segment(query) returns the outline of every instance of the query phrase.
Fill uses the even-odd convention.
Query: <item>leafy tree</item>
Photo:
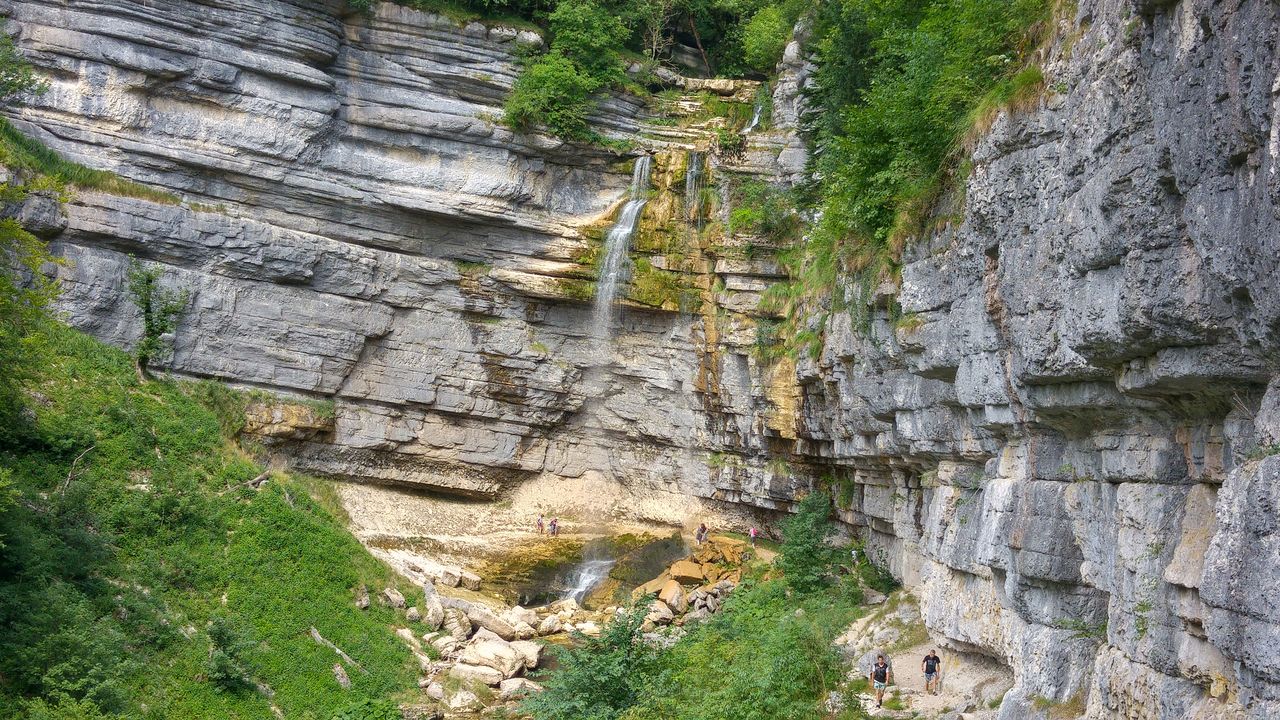
[[[56,293],[56,284],[40,272],[40,266],[53,261],[44,243],[26,231],[14,219],[1,219],[0,224],[0,446],[11,443],[18,437],[24,424],[21,417],[22,397],[20,385],[34,371],[40,352],[40,326],[47,318],[47,306]]]
[[[588,118],[595,105],[592,96],[601,86],[597,80],[581,72],[573,62],[557,51],[552,51],[534,60],[518,78],[505,107],[505,118],[514,128],[527,129],[538,124],[546,126],[552,133],[565,138],[584,139],[589,136]]]
[[[560,668],[547,678],[544,691],[532,696],[521,705],[521,710],[541,720],[615,720],[640,699],[646,677],[653,671],[659,652],[642,638],[640,628],[647,610],[642,605],[609,623],[598,638],[577,637],[580,643],[577,647],[555,649]]]
[[[143,324],[143,334],[134,352],[137,373],[140,381],[146,379],[148,364],[172,350],[167,336],[175,330],[180,316],[190,297],[187,291],[176,292],[162,287],[160,281],[164,271],[158,267],[147,267],[135,258],[131,258],[127,273],[127,285],[130,298],[141,313]]]
[[[521,130],[541,124],[558,136],[574,139],[588,139],[591,135],[587,120],[597,104],[595,93],[624,79],[619,51],[630,32],[619,18],[592,0],[561,0],[548,20],[552,35],[550,51],[532,60],[518,79],[506,104],[505,116],[508,123]]]
[[[742,36],[743,58],[752,69],[764,73],[770,73],[780,59],[789,39],[793,20],[789,19],[780,6],[771,5],[758,10],[745,25]]]
[[[827,492],[815,491],[806,496],[799,504],[798,512],[787,520],[783,527],[782,553],[778,561],[789,585],[799,592],[811,592],[823,586],[835,561],[835,550],[826,542],[835,530],[830,520],[831,504]]]

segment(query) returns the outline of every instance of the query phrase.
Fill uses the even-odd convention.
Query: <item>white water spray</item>
[[[647,202],[651,164],[651,156],[640,156],[635,162],[629,198],[619,214],[618,219],[605,238],[604,256],[600,265],[600,271],[596,289],[593,323],[593,336],[599,339],[609,339],[612,335],[617,298],[628,278],[628,258],[631,241],[638,223],[641,212]]]
[[[565,593],[564,598],[574,600],[580,604],[595,587],[605,580],[616,561],[614,559],[602,558],[589,559],[585,558],[575,569],[568,588]]]

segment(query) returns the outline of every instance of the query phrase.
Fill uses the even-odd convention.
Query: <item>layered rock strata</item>
[[[295,430],[270,410],[261,419],[300,468],[335,476],[493,499],[534,478],[614,483],[639,497],[699,498],[707,512],[766,521],[825,475],[845,521],[866,535],[872,553],[917,590],[928,628],[954,647],[1000,659],[1015,675],[1000,717],[1015,720],[1082,705],[1092,718],[1280,718],[1277,504],[1280,485],[1280,294],[1275,279],[1280,268],[1280,8],[1270,2],[1082,0],[1044,56],[1046,91],[1034,110],[1001,116],[973,149],[973,171],[957,221],[907,246],[900,287],[875,289],[878,309],[866,317],[834,313],[819,357],[771,361],[759,351],[758,296],[780,274],[776,262],[697,248],[689,269],[702,293],[698,311],[628,305],[616,341],[604,345],[589,336],[590,307],[564,283],[588,277],[592,236],[627,192],[630,158],[505,129],[495,120],[516,72],[515,48],[541,40],[508,28],[456,23],[384,3],[366,18],[331,2],[25,2],[3,6],[20,45],[51,80],[51,92],[9,112],[16,124],[72,158],[181,195],[181,205],[78,192],[55,246],[64,257],[62,306],[73,324],[121,346],[134,342],[138,323],[121,287],[128,254],[166,265],[166,281],[192,291],[170,365],[173,371],[334,402],[334,419]],[[789,47],[774,93],[774,125],[719,167],[793,180],[804,162],[795,130],[807,68],[799,43]],[[598,124],[615,138],[638,134],[647,114],[644,102],[620,96],[604,104]],[[678,524],[672,504],[618,503],[617,513]]]

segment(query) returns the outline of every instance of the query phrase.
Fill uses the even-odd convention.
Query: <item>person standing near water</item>
[[[696,532],[695,537],[697,545],[702,545],[706,539],[709,531],[705,523],[702,523]]]
[[[755,526],[751,526],[749,530],[749,539],[751,547],[755,547],[758,531]]]
[[[544,533],[544,516],[540,513],[537,519],[536,523],[536,527],[537,531],[540,535]]]
[[[558,531],[559,527],[558,518],[552,518],[549,525],[549,532],[550,536],[554,537],[558,536]]]

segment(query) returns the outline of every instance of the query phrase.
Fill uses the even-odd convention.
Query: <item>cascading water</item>
[[[623,207],[616,222],[606,235],[604,253],[597,282],[593,323],[593,337],[606,339],[611,338],[616,304],[619,294],[627,279],[628,261],[630,246],[640,215],[647,201],[651,166],[651,156],[641,156],[635,161],[629,199]]]
[[[685,206],[687,214],[693,222],[696,229],[700,231],[702,223],[701,212],[701,197],[704,171],[705,157],[702,152],[690,151],[688,156],[685,180]]]
[[[610,571],[616,563],[616,559],[604,558],[586,558],[576,567],[569,586],[564,595],[564,599],[572,599],[581,604],[590,592],[608,577]]]
[[[763,103],[761,100],[757,100],[754,107],[752,118],[742,131],[744,135],[754,130],[760,122],[763,108]]]

